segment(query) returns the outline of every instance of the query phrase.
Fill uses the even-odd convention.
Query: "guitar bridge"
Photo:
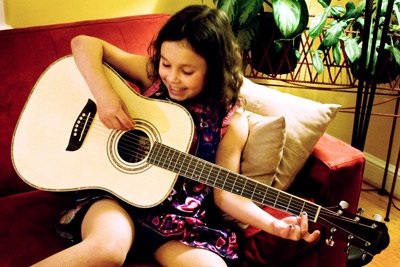
[[[89,98],[87,103],[77,118],[71,132],[70,139],[68,145],[66,149],[68,151],[74,151],[78,150],[81,146],[93,121],[93,119],[97,111],[97,107],[94,101],[90,99]]]

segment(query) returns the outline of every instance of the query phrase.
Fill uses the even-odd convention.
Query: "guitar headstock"
[[[329,232],[330,236],[327,240],[327,245],[333,245],[335,239],[345,240],[348,244],[348,247],[352,245],[363,250],[368,254],[375,255],[379,253],[388,246],[390,239],[388,234],[388,230],[385,223],[365,218],[361,216],[361,212],[354,214],[343,209],[342,207],[338,206],[339,207],[327,208],[322,208],[317,221],[327,227]]]

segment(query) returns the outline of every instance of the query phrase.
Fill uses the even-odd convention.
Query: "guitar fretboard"
[[[255,202],[293,214],[300,216],[303,212],[307,212],[309,220],[316,222],[321,208],[320,206],[308,201],[302,199],[290,194],[229,170],[191,155],[157,142],[155,142],[148,156],[148,162],[154,165],[173,172],[192,180],[198,181],[207,185],[233,193],[249,199]]]

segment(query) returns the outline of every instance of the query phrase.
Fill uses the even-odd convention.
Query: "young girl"
[[[97,103],[99,117],[105,126],[123,131],[134,129],[135,124],[123,101],[113,89],[102,70],[102,60],[106,61],[126,78],[138,84],[142,93],[146,96],[178,102],[188,109],[196,125],[200,141],[197,156],[239,173],[242,150],[248,137],[248,121],[244,115],[238,95],[242,84],[241,59],[226,15],[221,11],[204,6],[189,6],[173,16],[161,30],[157,39],[152,43],[151,59],[127,53],[101,40],[85,36],[76,37],[72,41],[72,51],[77,65],[84,77]],[[131,207],[104,193],[90,194],[78,200],[74,209],[64,212],[58,230],[60,234],[75,240],[81,238],[81,242],[42,261],[37,265],[58,266],[122,266],[129,251],[135,256],[151,255],[161,266],[226,266],[239,260],[239,246],[236,232],[215,219],[217,208],[240,221],[262,229],[267,232],[287,239],[313,241],[318,238],[319,232],[308,233],[307,215],[278,220],[266,213],[251,201],[225,191],[215,189],[195,181],[179,178],[170,195],[164,202],[155,208],[143,209]],[[64,231],[78,224],[78,235]]]

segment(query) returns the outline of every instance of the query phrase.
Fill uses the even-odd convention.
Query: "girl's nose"
[[[169,74],[168,77],[169,82],[174,83],[180,82],[179,81],[179,74],[177,70],[172,69]]]

